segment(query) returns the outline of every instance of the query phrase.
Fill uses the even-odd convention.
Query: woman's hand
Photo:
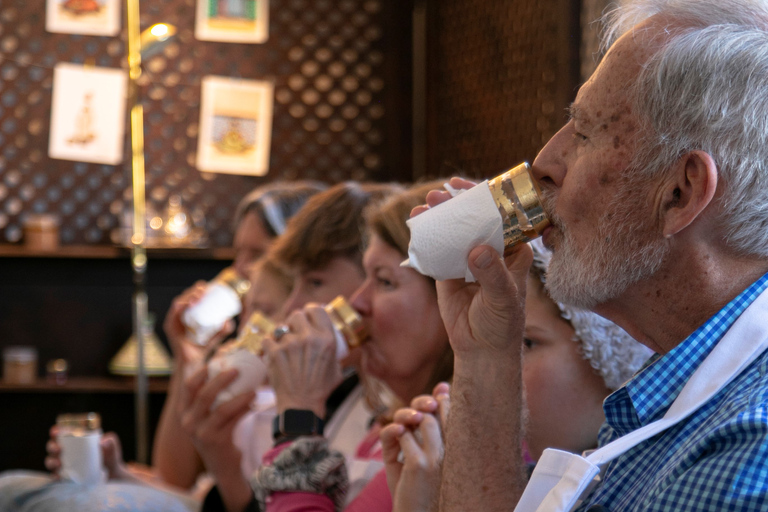
[[[58,442],[58,427],[55,425],[49,429],[49,439],[46,444],[46,456],[44,462],[46,469],[52,473],[52,477],[57,480],[60,478],[59,472],[61,468],[61,448]]]
[[[234,324],[233,320],[228,320],[219,332],[208,341],[205,346],[201,346],[191,341],[186,327],[182,321],[182,316],[188,308],[200,301],[207,289],[208,283],[204,281],[199,281],[183,292],[173,300],[171,306],[164,319],[163,328],[176,361],[181,368],[190,367],[203,361],[208,353],[212,350],[234,330]]]
[[[237,369],[228,369],[208,381],[207,367],[203,367],[186,380],[180,415],[182,428],[190,437],[208,469],[215,473],[215,468],[233,465],[239,469],[241,454],[232,441],[232,433],[238,421],[248,412],[255,397],[255,389],[240,394],[212,409],[212,405],[219,393],[235,380],[238,374]]]
[[[441,425],[446,421],[450,405],[448,384],[442,383],[435,388],[432,396],[424,395],[415,398],[411,403],[411,407],[398,410],[395,415],[394,422],[383,429],[381,433],[381,438],[388,485],[393,496],[393,512],[422,512],[437,511],[440,492],[440,473],[444,450],[441,429]]]
[[[121,444],[117,434],[113,432],[107,432],[102,437],[100,444],[102,452],[102,459],[110,480],[116,480],[133,479],[123,459]],[[44,462],[46,469],[52,472],[52,477],[57,480],[60,478],[59,472],[61,469],[61,447],[58,441],[59,428],[55,424],[49,431],[50,438],[46,444],[46,449],[47,455]]]
[[[336,360],[336,343],[332,323],[326,312],[319,305],[308,305],[302,310],[293,312],[284,323],[290,329],[279,341],[269,338],[264,341],[265,356],[268,363],[270,382],[275,392],[278,412],[282,413],[287,409],[299,409],[312,410],[320,419],[325,417],[325,402],[342,380],[341,364]]]
[[[207,368],[203,367],[185,381],[180,413],[182,427],[189,436],[203,461],[207,470],[215,477],[220,494],[228,510],[241,510],[250,501],[252,494],[249,486],[241,470],[241,453],[233,441],[233,431],[240,419],[249,411],[255,397],[255,390],[244,392],[210,410],[219,393],[237,378],[238,373],[236,369],[225,370],[208,381]]]

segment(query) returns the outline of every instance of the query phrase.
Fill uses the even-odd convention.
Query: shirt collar
[[[685,340],[663,356],[656,355],[650,361],[648,365],[621,389],[607,398],[604,405],[607,422],[617,430],[625,430],[617,423],[626,422],[633,423],[632,429],[660,418],[672,404],[695,371],[736,320],[768,286],[768,272],[753,283],[691,334]],[[615,414],[615,408],[619,401],[628,397],[637,418],[629,418],[624,414]]]

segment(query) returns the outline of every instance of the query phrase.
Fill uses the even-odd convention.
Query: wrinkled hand
[[[121,444],[117,434],[113,432],[107,432],[102,437],[100,444],[102,452],[102,458],[104,466],[107,470],[109,479],[130,479],[130,473],[123,459]],[[57,480],[60,478],[59,472],[61,468],[61,447],[57,440],[59,431],[58,427],[55,425],[50,428],[49,433],[50,437],[46,445],[46,449],[47,455],[44,462],[46,469],[52,472],[52,477]]]
[[[450,407],[449,386],[444,382],[434,388],[433,395],[422,395],[413,399],[411,407],[398,410],[395,415],[394,422],[383,429],[380,435],[382,446],[388,485],[393,497],[393,512],[436,512],[438,508],[441,466],[444,450],[441,427],[446,422]]]
[[[524,309],[527,277],[532,260],[532,250],[525,244],[520,244],[509,252],[504,260],[491,246],[479,246],[470,251],[467,264],[478,282],[469,284],[462,279],[446,280],[437,283],[438,303],[452,347],[458,358],[470,356],[481,350],[495,354],[503,350],[520,350],[525,317]],[[433,190],[427,196],[427,206],[420,206],[412,209],[411,216],[417,215],[429,208],[448,200],[451,196],[448,192]],[[449,183],[453,188],[468,189],[475,185],[471,181],[453,177]]]
[[[275,391],[278,413],[288,409],[300,409],[311,410],[320,418],[325,418],[325,403],[332,392],[342,381],[342,372],[340,363],[336,360],[336,344],[332,323],[326,312],[319,305],[308,305],[303,309],[292,313],[285,323],[291,330],[278,341],[268,338],[264,342],[265,357],[268,364],[270,382]]]
[[[189,307],[199,302],[206,291],[208,283],[204,281],[199,281],[183,292],[173,300],[171,306],[164,319],[163,328],[176,361],[179,367],[189,367],[202,362],[208,353],[230,334],[234,331],[234,322],[230,320],[226,322],[222,329],[203,346],[198,345],[190,340],[186,327],[182,321],[183,314]]]

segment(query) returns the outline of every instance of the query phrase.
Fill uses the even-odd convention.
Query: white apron
[[[555,449],[545,449],[514,512],[564,512],[573,510],[599,480],[600,470],[609,462],[637,445],[685,419],[697,410],[729,383],[768,348],[768,291],[764,291],[739,317],[685,385],[677,398],[663,417],[608,444],[585,457]]]

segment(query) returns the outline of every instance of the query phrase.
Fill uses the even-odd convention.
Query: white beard
[[[643,203],[641,194],[637,194],[638,184],[626,183],[611,202],[595,228],[593,236],[588,239],[582,248],[576,243],[567,227],[555,216],[549,216],[557,230],[554,234],[554,250],[547,273],[546,286],[552,298],[556,301],[589,310],[621,295],[632,285],[655,274],[660,268],[669,252],[668,246],[644,215],[648,208]],[[543,194],[547,213],[553,212],[554,201],[551,195]]]

